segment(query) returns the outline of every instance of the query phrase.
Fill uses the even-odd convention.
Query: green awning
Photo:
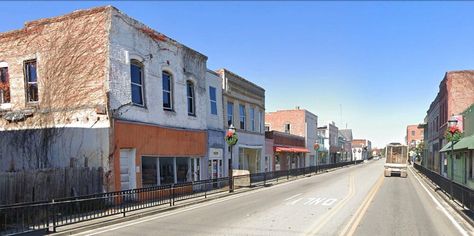
[[[456,150],[470,149],[474,149],[474,135],[466,137],[460,139],[456,144],[455,142],[453,149]],[[451,151],[451,142],[449,142],[439,151],[442,152],[446,152]]]

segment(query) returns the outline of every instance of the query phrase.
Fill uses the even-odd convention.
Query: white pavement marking
[[[159,215],[131,222],[126,222],[115,224],[118,225],[114,227],[106,226],[86,231],[74,235],[95,235],[104,233],[112,231],[134,225],[143,223],[157,219],[181,213],[208,206],[231,200],[248,195],[257,193],[263,191],[267,191],[276,188],[278,188],[301,181],[307,180],[306,178],[302,178],[296,180],[283,183],[266,188],[264,188],[247,192],[241,193],[235,194],[237,195],[226,196],[220,199],[214,200],[207,203],[201,203],[193,207],[185,208],[182,210],[177,209],[172,212]],[[344,169],[337,169],[330,174],[333,174]],[[348,168],[352,168],[355,166],[351,166]]]
[[[305,198],[299,198],[291,202],[286,204],[287,205],[295,205],[295,204]]]
[[[300,195],[302,195],[302,193],[301,193],[294,195],[284,200],[286,201],[290,200]]]
[[[454,218],[441,204],[432,194],[422,183],[420,180],[413,171],[409,168],[412,173],[412,174],[417,180],[423,188],[429,195],[433,201],[441,210],[448,218],[454,225],[459,232],[463,235],[467,236],[469,235],[459,224]]]
[[[331,205],[337,201],[337,199],[331,198],[332,199],[328,199],[321,204],[325,206],[330,206]]]

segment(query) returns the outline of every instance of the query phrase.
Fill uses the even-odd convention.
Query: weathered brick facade
[[[451,71],[446,73],[439,86],[439,92],[427,111],[426,121],[427,137],[424,137],[426,146],[428,151],[427,167],[437,172],[442,173],[446,172],[445,162],[443,161],[444,157],[440,156],[439,151],[447,142],[444,137],[447,126],[447,122],[452,115],[459,115],[474,102],[474,70],[464,70],[460,71]]]
[[[0,34],[0,62],[7,64],[10,83],[11,101],[8,106],[4,105],[0,111],[4,114],[11,111],[31,110],[35,114],[24,122],[9,122],[5,119],[0,119],[0,129],[11,130],[39,126],[44,127],[49,125],[74,123],[78,121],[91,124],[96,120],[85,120],[95,114],[96,108],[105,109],[107,96],[106,91],[107,56],[109,7],[102,7],[77,12],[62,16],[27,22],[23,29],[8,32]],[[36,59],[39,102],[27,102],[26,87],[24,62]],[[78,115],[79,109],[82,114]]]
[[[267,112],[265,116],[265,125],[267,130],[273,130],[282,132],[286,132],[290,134],[301,136],[305,138],[306,147],[310,152],[305,155],[305,166],[315,166],[317,161],[318,155],[314,148],[314,144],[318,142],[317,130],[318,122],[318,117],[314,114],[304,109],[298,108],[291,110],[280,110],[273,112]]]
[[[417,143],[423,141],[424,137],[424,129],[420,127],[418,126],[420,125],[408,125],[406,131],[406,144],[411,148],[416,147]]]

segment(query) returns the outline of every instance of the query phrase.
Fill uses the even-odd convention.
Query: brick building
[[[424,129],[417,124],[418,125],[408,125],[406,131],[406,143],[409,148],[413,148],[422,141],[423,141],[424,137]]]
[[[304,109],[296,108],[297,109],[287,110],[280,110],[273,112],[267,112],[265,116],[265,129],[268,131],[278,131],[286,133],[304,137],[305,139],[305,147],[310,151],[305,154],[305,166],[315,166],[317,159],[317,153],[315,149],[314,150],[314,145],[318,143],[317,128],[318,121],[318,117],[314,114]]]
[[[82,168],[99,170],[101,187],[87,190],[79,186],[72,186],[61,193],[88,194],[92,192],[121,190],[146,186],[184,182],[208,178],[209,152],[222,167],[223,136],[222,80],[219,75],[208,70],[206,56],[152,29],[110,6],[78,11],[56,17],[27,22],[24,28],[0,34],[0,97],[0,172],[68,168]],[[263,115],[256,115],[265,111],[263,98],[255,112],[255,127],[258,127],[257,119],[263,120]],[[264,145],[263,124],[260,133],[262,149]],[[63,197],[51,191],[51,197]]]
[[[286,170],[305,167],[305,154],[310,152],[305,146],[305,139],[304,137],[277,131],[266,131],[265,136],[268,144],[267,150],[271,150],[273,154],[271,158],[272,164],[272,170],[278,171],[281,170]]]
[[[474,70],[463,70],[461,71],[451,71],[446,73],[439,86],[439,90],[436,97],[431,104],[429,108],[425,119],[426,125],[426,136],[424,136],[425,144],[427,151],[427,167],[439,173],[446,174],[447,162],[444,161],[445,157],[440,155],[439,150],[447,143],[444,136],[447,126],[447,122],[452,115],[459,115],[474,102]]]

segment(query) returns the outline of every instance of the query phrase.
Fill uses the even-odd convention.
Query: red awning
[[[300,147],[292,147],[279,146],[275,147],[275,152],[283,152],[300,153],[309,153],[310,151],[308,149]]]

